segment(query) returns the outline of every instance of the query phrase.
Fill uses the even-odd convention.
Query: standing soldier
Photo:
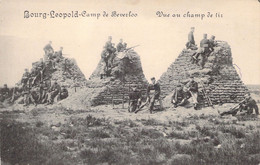
[[[188,42],[186,44],[186,48],[189,49],[193,50],[197,50],[197,46],[196,46],[193,33],[194,33],[195,28],[193,27],[191,27],[191,30],[188,35]]]
[[[23,74],[21,82],[23,87],[27,84],[28,80],[29,80],[30,74],[27,68],[26,67],[24,74]]]
[[[43,49],[45,53],[45,57],[46,55],[48,58],[52,58],[51,57],[54,52],[54,50],[51,45],[52,45],[52,41],[49,41],[49,42]]]
[[[129,93],[129,101],[130,99],[128,111],[131,112],[133,112],[140,107],[141,103],[142,94],[141,93],[135,86],[134,88],[133,88],[131,93]]]
[[[3,101],[10,97],[10,90],[7,86],[7,84],[4,84],[4,87],[1,89],[0,94],[0,101],[3,102],[5,102]]]
[[[109,52],[105,49],[104,49],[101,54],[102,64],[102,72],[100,76],[101,76],[101,80],[106,74],[108,69],[108,62]]]
[[[190,79],[190,80],[187,85],[188,87],[188,89],[192,97],[193,101],[194,109],[197,110],[198,100],[197,102],[198,92],[198,84],[195,80],[194,82],[194,78],[191,74]]]
[[[155,81],[157,80],[153,77],[151,78],[152,84],[149,84],[147,90],[147,97],[150,101],[149,107],[150,113],[152,113],[154,105],[156,99],[159,99],[160,93],[161,92],[159,83]],[[151,97],[150,94],[151,90],[155,90],[154,91],[152,95]]]

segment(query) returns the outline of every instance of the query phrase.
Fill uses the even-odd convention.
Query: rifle
[[[244,99],[235,106],[232,108],[230,108],[230,111],[232,111],[236,109],[242,105],[247,99],[246,98]]]
[[[199,83],[203,86],[201,87],[203,87],[202,92],[207,101],[210,107],[211,106],[214,110],[214,107],[210,98],[208,95],[202,82]]]
[[[133,48],[137,47],[141,45],[135,45],[135,46],[128,48],[125,49],[125,51],[129,51],[131,49],[135,49]]]

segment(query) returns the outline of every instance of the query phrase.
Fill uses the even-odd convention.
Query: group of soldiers
[[[128,58],[129,62],[132,63],[132,57],[128,55],[127,56],[127,52],[137,46],[127,48],[127,43],[125,43],[124,44],[123,39],[120,39],[119,43],[118,43],[115,48],[115,44],[113,43],[112,42],[112,37],[110,36],[109,35],[108,40],[103,48],[103,50],[101,54],[102,63],[103,67],[102,71],[103,71],[100,76],[101,80],[104,76],[109,76],[109,74],[114,65],[113,63],[116,56],[120,54],[120,52],[124,56],[119,58]]]
[[[148,105],[150,113],[154,112],[153,111],[154,105],[156,100],[158,100],[161,105],[161,101],[160,94],[161,94],[160,85],[156,80],[154,77],[150,79],[152,83],[148,85],[146,92],[146,97],[147,97],[146,101],[142,106],[142,95],[140,91],[135,87],[131,90],[133,91],[129,93],[129,101],[130,99],[129,106],[129,112],[134,112],[136,113],[140,111],[144,106]],[[176,88],[173,92],[171,99],[171,102],[175,108],[179,106],[184,106],[189,98],[192,97],[194,109],[198,109],[198,83],[195,81],[193,76],[190,76],[190,79],[186,86],[182,86],[181,84],[178,84]]]
[[[155,102],[157,99],[161,105],[161,100],[160,95],[161,94],[160,85],[158,82],[157,83],[154,77],[150,79],[152,83],[148,85],[146,92],[146,101],[143,105],[142,102],[142,92],[135,87],[133,87],[131,92],[129,94],[129,106],[128,111],[136,113],[140,111],[144,106],[148,105],[148,108],[151,114],[153,111]],[[192,103],[195,110],[199,109],[198,108],[198,99],[199,89],[198,84],[199,83],[194,80],[194,76],[191,75],[189,81],[185,84],[179,83],[173,91],[171,98],[171,103],[175,109],[179,106],[184,106],[188,103],[188,99],[192,97]],[[246,94],[244,100],[240,102],[237,106],[233,107],[231,110],[224,112],[220,114],[222,116],[228,114],[236,115],[239,112],[243,112],[247,114],[252,114],[254,109],[256,115],[259,115],[259,112],[258,107],[256,101],[249,95],[251,94]],[[161,107],[162,108],[162,104]]]
[[[203,69],[206,61],[207,59],[214,50],[214,46],[215,48],[217,46],[217,42],[215,41],[215,37],[213,34],[210,39],[207,39],[207,34],[203,34],[203,38],[200,42],[200,46],[199,49],[195,43],[194,34],[193,35],[195,28],[193,27],[191,27],[191,30],[188,35],[188,42],[186,43],[186,47],[187,49],[196,50],[196,51],[191,57],[191,62],[199,65],[201,69]]]
[[[50,41],[43,49],[45,53],[44,60],[42,58],[39,63],[34,63],[32,66],[31,72],[26,68],[21,80],[21,83],[17,83],[15,87],[10,90],[7,86],[7,84],[5,84],[0,93],[1,99],[0,101],[3,102],[7,100],[12,103],[21,96],[23,96],[23,100],[19,103],[23,103],[26,106],[32,103],[33,105],[42,104],[51,104],[54,102],[54,98],[57,97],[57,100],[61,100],[68,97],[68,91],[65,86],[61,86],[55,81],[51,82],[50,79],[51,78],[49,73],[56,69],[55,67],[56,63],[60,62],[63,58],[62,53],[63,48],[61,47],[59,51],[55,52],[51,45],[53,43]]]

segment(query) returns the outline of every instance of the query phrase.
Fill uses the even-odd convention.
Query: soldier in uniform
[[[23,74],[21,82],[24,87],[28,82],[30,75],[30,74],[27,68],[26,67],[24,74]]]
[[[176,89],[175,89],[171,98],[171,102],[174,106],[176,108],[178,106],[184,106],[187,102],[187,101],[190,96],[187,92],[184,91],[182,86],[180,85],[182,84],[178,84]]]
[[[52,104],[54,102],[54,98],[58,95],[61,90],[61,88],[59,84],[55,81],[53,85],[51,87],[47,95],[48,97],[47,104]]]
[[[194,36],[193,34],[195,29],[194,27],[191,27],[191,30],[188,35],[188,42],[186,43],[186,47],[187,49],[196,50],[198,49],[195,43]]]
[[[102,64],[102,72],[100,76],[101,79],[105,76],[108,69],[108,62],[109,52],[105,49],[104,49],[101,54]]]
[[[141,103],[142,94],[141,93],[135,86],[132,90],[133,91],[129,93],[129,101],[130,99],[128,111],[131,112],[133,112],[140,107]]]
[[[249,115],[253,113],[253,110],[255,110],[255,114],[258,115],[259,115],[259,109],[256,102],[250,95],[250,93],[249,93],[245,95],[245,99],[238,104],[235,108],[233,108],[230,110],[226,112],[221,113],[220,115],[222,116],[232,114],[234,117],[239,111],[242,112],[242,114],[247,114]]]
[[[45,53],[45,55],[49,58],[51,58],[52,54],[53,56],[54,50],[51,45],[52,45],[52,41],[49,41],[49,42],[43,49]]]
[[[123,43],[123,40],[121,38],[120,41],[117,46],[117,51],[119,52],[123,52],[126,48]]]
[[[204,33],[203,38],[200,42],[200,49],[198,49],[198,51],[193,55],[192,56],[193,61],[197,62],[198,60],[199,55],[201,55],[201,58],[199,64],[202,70],[205,64],[206,57],[209,52],[209,40],[207,38],[207,34],[205,34]]]
[[[62,100],[67,98],[69,94],[68,95],[68,90],[66,89],[64,85],[63,84],[58,98],[58,101]]]
[[[154,77],[151,78],[152,84],[149,84],[147,90],[147,98],[149,98],[150,102],[149,107],[150,113],[152,113],[154,105],[156,99],[159,99],[160,95],[161,92],[159,83],[157,82],[156,81]],[[151,97],[150,95],[150,91],[153,90],[154,90],[154,92]]]
[[[0,101],[3,102],[5,102],[3,101],[10,97],[10,90],[7,86],[7,84],[4,84],[4,87],[1,89],[0,94]]]
[[[215,37],[213,34],[209,40],[209,49],[210,53],[209,54],[214,51],[214,47],[217,45],[215,41]]]
[[[190,79],[190,80],[187,85],[188,87],[188,89],[191,95],[192,96],[194,109],[197,110],[198,100],[197,102],[198,94],[198,83],[195,81],[193,76],[191,74]]]

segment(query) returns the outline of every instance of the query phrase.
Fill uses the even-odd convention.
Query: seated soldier
[[[186,43],[186,47],[187,49],[196,50],[198,49],[195,43],[194,37],[193,32],[194,34],[194,29],[196,28],[192,27],[191,26],[191,30],[189,34],[188,35],[188,42]]]
[[[61,89],[57,82],[55,81],[53,85],[51,87],[47,95],[48,98],[47,103],[48,104],[53,104],[54,100],[54,99],[59,93]]]
[[[226,115],[232,114],[232,116],[235,116],[240,110],[241,114],[252,114],[253,113],[253,109],[255,110],[255,114],[258,115],[259,115],[259,110],[255,100],[249,95],[251,94],[246,94],[245,97],[246,98],[237,105],[237,106],[226,112],[224,112],[220,114],[221,116]],[[244,110],[244,113],[243,112]]]
[[[198,104],[198,98],[197,100],[198,96],[198,83],[194,80],[194,76],[191,75],[190,78],[190,80],[187,85],[189,91],[192,97],[194,109],[197,110],[198,106],[197,108]]]
[[[129,101],[129,106],[128,110],[129,112],[133,112],[140,107],[141,103],[142,94],[141,93],[135,86],[130,94],[129,92],[129,99],[130,103]]]
[[[10,90],[7,86],[7,84],[4,84],[4,87],[1,89],[0,94],[0,102],[3,102],[10,97]]]
[[[215,41],[215,37],[216,36],[212,35],[209,41],[209,54],[214,51],[214,47],[217,46],[216,42]]]
[[[178,106],[184,106],[186,104],[189,97],[189,94],[183,90],[183,88],[180,84],[176,86],[178,87],[175,89],[173,94],[171,98],[171,102],[174,106],[176,108]]]
[[[23,100],[24,106],[28,106],[30,103],[34,103],[32,104],[37,105],[35,100],[32,94],[31,87],[28,85],[26,85],[23,89]]]
[[[66,86],[62,85],[62,88],[59,95],[57,100],[59,101],[67,98],[68,96],[68,90],[64,87]]]
[[[39,102],[43,104],[47,102],[48,98],[47,94],[49,89],[49,87],[47,83],[45,82],[47,81],[43,81],[40,85],[40,91],[41,95],[39,99]]]
[[[149,103],[149,110],[152,115],[152,113],[154,105],[156,99],[159,99],[161,91],[160,88],[160,84],[157,82],[156,81],[154,77],[151,78],[152,84],[149,84],[147,88],[147,98],[146,102],[135,111],[135,113],[136,113],[142,109],[145,105]]]
[[[197,52],[192,55],[192,63],[195,63],[193,62],[197,63],[198,62],[198,58],[200,54],[202,59],[199,61],[203,61],[200,63],[204,66],[203,64],[205,60],[206,59],[204,59],[206,55],[209,51],[208,52],[209,48],[208,50],[209,44],[209,40],[207,38],[207,34],[205,34],[204,33],[203,38],[200,42],[200,47],[197,51]]]
[[[123,41],[121,38],[120,41],[117,46],[117,51],[119,52],[123,52],[124,51],[126,47],[124,46]]]

